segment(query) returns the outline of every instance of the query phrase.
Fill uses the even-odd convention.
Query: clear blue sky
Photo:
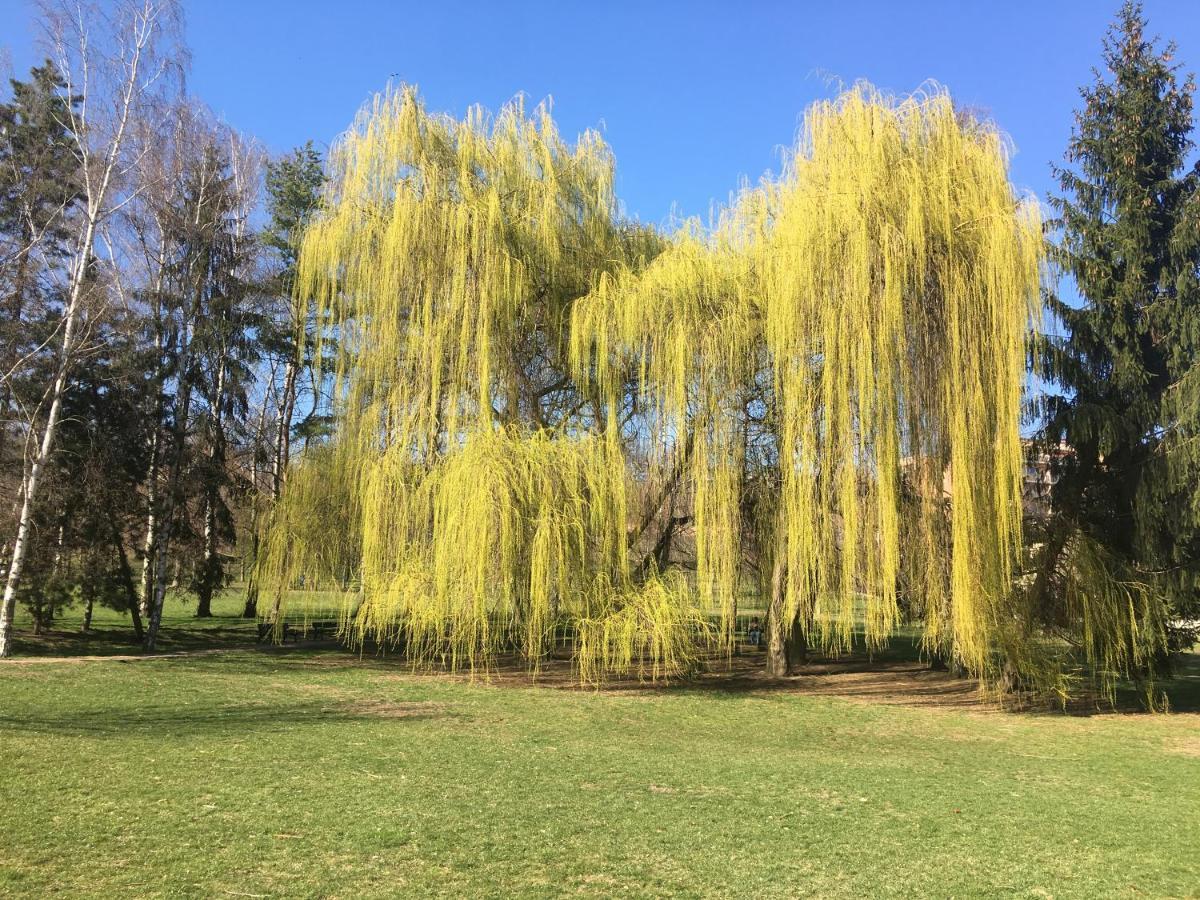
[[[348,125],[360,104],[390,79],[418,84],[431,108],[460,114],[475,101],[494,108],[520,91],[536,99],[552,95],[561,129],[570,136],[589,126],[601,126],[618,159],[618,191],[632,214],[661,224],[676,203],[684,214],[705,214],[712,200],[723,201],[743,176],[753,179],[778,165],[780,147],[791,143],[806,105],[833,92],[836,82],[865,78],[890,91],[909,92],[929,78],[948,86],[957,101],[987,110],[1017,145],[1012,174],[1017,185],[1043,194],[1052,187],[1047,163],[1061,158],[1082,84],[1100,59],[1100,40],[1119,0],[1054,0],[998,2],[655,2],[536,2],[476,3],[361,0],[188,0],[187,34],[194,58],[188,87],[234,126],[256,135],[276,152],[311,139],[325,145]],[[1151,32],[1176,39],[1185,68],[1200,69],[1200,1],[1148,0]],[[32,6],[23,0],[0,0],[0,41],[20,74],[36,59]]]

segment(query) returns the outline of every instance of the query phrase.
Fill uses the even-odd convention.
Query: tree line
[[[949,392],[927,372],[951,357],[924,355],[890,401],[875,374],[908,366],[908,356],[888,357],[911,323],[889,319],[892,338],[864,350],[836,377],[829,344],[795,342],[793,314],[742,303],[801,276],[744,252],[744,235],[765,233],[792,215],[806,241],[804,213],[836,215],[783,180],[747,193],[716,228],[665,235],[614,215],[611,156],[594,135],[562,142],[545,112],[515,107],[459,122],[427,114],[413,93],[381,96],[350,131],[399,176],[382,187],[345,159],[323,160],[310,144],[274,160],[181,90],[187,59],[178,7],[167,0],[126,0],[101,6],[43,3],[47,56],[0,106],[0,471],[7,515],[0,655],[10,654],[14,604],[27,605],[40,629],[69,603],[126,609],[138,640],[153,650],[170,586],[193,591],[200,617],[237,568],[247,574],[245,616],[274,616],[289,584],[384,585],[359,608],[361,632],[409,639],[446,658],[526,640],[535,659],[568,594],[594,591],[565,570],[598,566],[626,583],[573,626],[596,658],[685,657],[683,645],[645,642],[696,622],[678,597],[698,591],[718,606],[749,584],[769,606],[770,670],[783,673],[829,620],[834,650],[852,640],[857,597],[868,593],[868,641],[913,614],[947,625],[926,647],[945,663],[1064,693],[1074,670],[1046,660],[1066,652],[1104,679],[1162,671],[1193,640],[1200,611],[1200,172],[1193,158],[1193,80],[1174,61],[1175,48],[1151,39],[1139,4],[1124,4],[1103,45],[1103,65],[1082,95],[1044,236],[1046,321],[1017,348],[1001,323],[964,329],[974,371]],[[980,419],[960,421],[974,390],[984,411],[1015,409],[1005,361],[1011,348],[1047,385],[1025,398],[1031,452],[1053,460],[1050,512],[1010,529],[1004,511],[1012,483],[979,474],[1017,465]],[[955,171],[987,181],[993,126],[961,110],[937,132],[963,144]],[[946,287],[912,283],[921,328],[943,339]],[[951,558],[984,531],[999,553],[1023,530],[1012,584],[993,556]],[[505,611],[503,634],[451,603],[448,590]],[[950,236],[924,235],[929,272],[953,272]],[[846,170],[809,165],[809,177],[855,179],[872,157],[847,154]],[[480,507],[479,472],[496,472],[506,498]],[[776,376],[764,359],[784,351],[814,367]],[[580,455],[546,436],[590,434],[598,443]],[[575,545],[573,534],[603,519],[621,530]],[[860,423],[903,420],[894,446]],[[876,289],[875,254],[863,247],[864,296]],[[783,448],[819,447],[791,469],[779,465]],[[806,319],[835,328],[844,312],[816,307]],[[840,290],[805,274],[805,298]],[[975,262],[1001,270],[994,236]],[[1012,322],[1026,268],[1012,263]],[[629,497],[609,477],[616,466],[638,486]],[[414,527],[440,522],[426,553]],[[962,285],[981,274],[972,263],[944,283]],[[796,510],[812,501],[816,525],[799,526]],[[1000,313],[991,301],[974,307],[975,323]],[[478,426],[492,433],[483,444],[464,437]],[[803,485],[794,472],[828,472]]]
[[[252,552],[256,518],[278,493],[295,444],[321,429],[317,391],[303,353],[304,311],[292,301],[293,240],[318,201],[323,177],[321,155],[309,144],[275,160],[182,89],[187,62],[180,9],[174,2],[132,0],[108,4],[44,3],[39,7],[47,60],[11,86],[11,97],[0,108],[0,360],[0,470],[5,498],[4,597],[0,613],[0,656],[11,653],[12,618],[18,602],[29,609],[37,630],[47,628],[66,605],[83,603],[85,631],[96,603],[128,612],[136,639],[155,649],[166,590],[175,584],[196,594],[198,616],[209,616],[213,596],[228,583],[234,553]],[[246,616],[256,615],[253,590],[246,597]]]

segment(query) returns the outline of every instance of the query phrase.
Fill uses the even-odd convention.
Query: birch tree
[[[163,348],[155,373],[155,450],[147,476],[148,511],[143,596],[148,615],[145,647],[155,649],[171,564],[176,561],[191,498],[202,511],[200,562],[194,585],[200,597],[200,614],[204,615],[224,568],[218,550],[231,534],[224,493],[230,470],[226,464],[227,428],[247,415],[247,391],[256,352],[252,342],[255,322],[247,256],[252,245],[246,224],[254,193],[253,156],[225,127],[215,123],[203,108],[181,109],[167,164],[171,182],[143,205],[148,219],[147,283],[157,347]]]
[[[39,5],[47,49],[68,96],[79,96],[79,104],[65,106],[72,148],[81,167],[82,195],[58,328],[58,361],[44,396],[46,412],[39,429],[31,422],[18,518],[0,610],[0,658],[12,654],[11,631],[16,598],[25,562],[40,482],[55,447],[55,437],[80,338],[86,327],[86,290],[93,267],[102,264],[97,243],[106,222],[141,188],[127,178],[135,165],[128,152],[133,123],[157,109],[162,98],[177,89],[184,60],[181,38],[181,13],[175,0],[125,0],[105,9],[94,3],[47,0]]]

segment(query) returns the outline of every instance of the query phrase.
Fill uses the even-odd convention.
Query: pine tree
[[[263,243],[277,254],[279,267],[274,274],[273,288],[281,307],[273,321],[265,324],[262,334],[264,349],[273,354],[282,362],[282,381],[277,387],[277,403],[274,442],[271,457],[271,497],[277,500],[290,456],[290,448],[301,368],[312,368],[313,360],[300,358],[309,348],[309,342],[302,340],[309,327],[310,305],[305,298],[295,297],[296,266],[300,238],[308,221],[318,209],[325,180],[323,160],[310,141],[279,159],[266,163],[267,209],[271,218],[263,235]]]
[[[1078,288],[1079,304],[1050,296],[1050,308],[1065,332],[1043,345],[1046,371],[1061,389],[1047,400],[1046,443],[1067,445],[1052,493],[1053,518],[1043,548],[1035,594],[1045,617],[1059,616],[1064,586],[1078,572],[1081,553],[1095,563],[1110,584],[1133,585],[1156,599],[1148,606],[1134,606],[1138,618],[1182,619],[1195,610],[1200,558],[1196,515],[1195,414],[1200,398],[1194,364],[1197,345],[1200,167],[1187,165],[1191,142],[1194,80],[1179,78],[1173,43],[1161,48],[1145,35],[1147,22],[1138,3],[1127,2],[1104,41],[1104,71],[1096,71],[1094,84],[1081,90],[1083,102],[1066,155],[1067,167],[1056,170],[1063,194],[1051,200],[1057,213],[1055,259]],[[1167,644],[1161,642],[1150,656],[1160,656]]]
[[[248,396],[255,379],[255,368],[260,358],[259,336],[266,319],[260,314],[258,293],[251,277],[254,267],[256,237],[248,231],[247,222],[254,195],[238,176],[239,171],[253,167],[256,157],[235,162],[215,157],[211,165],[222,173],[209,188],[209,204],[220,210],[224,220],[214,229],[208,277],[212,281],[202,320],[195,333],[198,366],[197,399],[201,401],[195,434],[200,458],[193,473],[202,493],[201,558],[192,584],[198,596],[197,617],[210,617],[213,595],[224,586],[226,558],[221,549],[236,541],[233,511],[228,503],[232,494],[241,492],[243,486],[229,458],[230,447],[245,430],[249,406]]]
[[[166,304],[172,311],[171,365],[173,386],[165,460],[165,485],[160,506],[161,528],[154,546],[154,583],[145,638],[146,650],[154,650],[167,586],[168,568],[188,544],[199,559],[193,585],[199,597],[198,615],[208,616],[211,598],[225,578],[219,549],[232,540],[232,518],[227,502],[232,473],[225,463],[228,432],[244,418],[255,350],[249,337],[258,319],[247,304],[251,297],[245,278],[249,242],[244,230],[245,208],[231,170],[231,163],[220,143],[222,132],[199,132],[205,143],[186,159],[181,174],[181,191],[168,212],[165,239],[171,258],[164,281]],[[203,521],[196,528],[187,517],[196,491]]]
[[[69,98],[63,107],[69,114],[66,145],[87,177],[79,180],[80,200],[71,221],[70,254],[53,330],[57,359],[45,386],[44,415],[36,440],[31,439],[21,482],[21,498],[0,611],[0,658],[11,654],[13,613],[31,541],[39,491],[46,488],[43,476],[52,461],[65,398],[89,329],[90,312],[103,295],[96,289],[119,263],[113,247],[104,240],[109,225],[136,193],[129,193],[130,153],[135,131],[154,128],[158,110],[180,82],[179,6],[172,0],[148,0],[114,3],[105,15],[89,4],[48,2],[42,8],[51,55],[67,96],[78,94],[88,99],[75,107]]]
[[[71,152],[68,129],[69,107],[78,106],[79,97],[66,97],[63,81],[50,62],[32,69],[28,81],[11,80],[12,98],[0,106],[0,358],[6,362],[0,368],[0,465],[16,486],[21,482],[21,460],[8,458],[21,450],[22,441],[14,425],[21,417],[18,410],[37,408],[46,379],[44,368],[53,361],[36,349],[46,345],[54,324],[47,308],[60,299],[52,281],[54,267],[62,266],[69,255],[70,219],[79,198],[80,167]]]
[[[47,487],[39,499],[35,513],[36,525],[19,599],[29,610],[38,631],[48,629],[56,612],[78,601],[84,605],[83,630],[88,632],[96,604],[131,614],[135,638],[141,641],[142,629],[126,534],[140,513],[139,484],[146,465],[146,420],[141,414],[144,388],[135,333],[119,313],[94,323],[97,350],[78,366],[77,375],[63,397],[64,415],[56,452],[47,471]]]

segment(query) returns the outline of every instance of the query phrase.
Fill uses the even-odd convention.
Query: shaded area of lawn
[[[187,592],[171,591],[166,598],[158,641],[158,652],[168,653],[254,645],[257,639],[257,620],[242,617],[245,599],[244,586],[233,586],[213,598],[211,618],[195,617],[196,598]],[[25,610],[19,608],[15,623],[15,651],[17,656],[57,656],[120,655],[140,652],[140,644],[136,642],[128,612],[97,607],[94,612],[91,630],[82,632],[83,607],[77,604],[64,610],[55,620],[54,626],[41,635],[34,635],[31,620]],[[320,615],[335,615],[334,608],[318,609]]]
[[[923,671],[924,661],[916,629],[902,629],[883,649],[870,654],[860,651],[831,660],[815,653],[799,677],[774,685],[785,690],[914,705],[973,706],[981,702],[973,683]],[[236,584],[213,599],[213,617],[201,619],[194,616],[195,598],[184,592],[169,593],[164,610],[158,652],[164,654],[253,649],[269,653],[285,653],[301,649],[295,642],[258,643],[258,621],[241,617],[245,587]],[[18,614],[16,636],[17,657],[139,656],[142,648],[135,642],[127,613],[97,608],[90,632],[82,633],[82,608],[67,608],[50,631],[34,636],[28,616]],[[702,677],[689,685],[703,690],[763,690],[772,686],[762,678],[762,653],[743,643],[730,668],[720,656],[711,661]],[[1200,647],[1180,658],[1173,677],[1159,682],[1155,692],[1166,698],[1170,710],[1200,713]],[[323,641],[303,641],[308,648],[317,643],[342,664],[350,665],[386,654],[370,643],[359,651],[348,651],[327,636]],[[542,685],[578,687],[572,668],[560,659],[541,674]],[[1135,712],[1145,707],[1145,695],[1136,684],[1121,683],[1117,695],[1118,709]],[[298,629],[305,615],[336,619],[338,607],[305,597],[294,616]],[[1082,693],[1068,711],[1078,714],[1105,712],[1112,708],[1107,699]],[[525,684],[529,679],[520,664],[512,663],[500,674],[505,683]],[[1053,701],[1035,702],[1035,709],[1054,710]]]
[[[17,661],[0,666],[0,892],[14,895],[261,896],[808,896],[1190,895],[1200,881],[1195,810],[1200,807],[1200,716],[1103,715],[1086,717],[1015,714],[979,708],[914,707],[809,693],[767,682],[730,691],[701,684],[670,690],[579,691],[412,675],[402,665],[370,657],[351,666],[345,653],[293,648],[131,661]]]

